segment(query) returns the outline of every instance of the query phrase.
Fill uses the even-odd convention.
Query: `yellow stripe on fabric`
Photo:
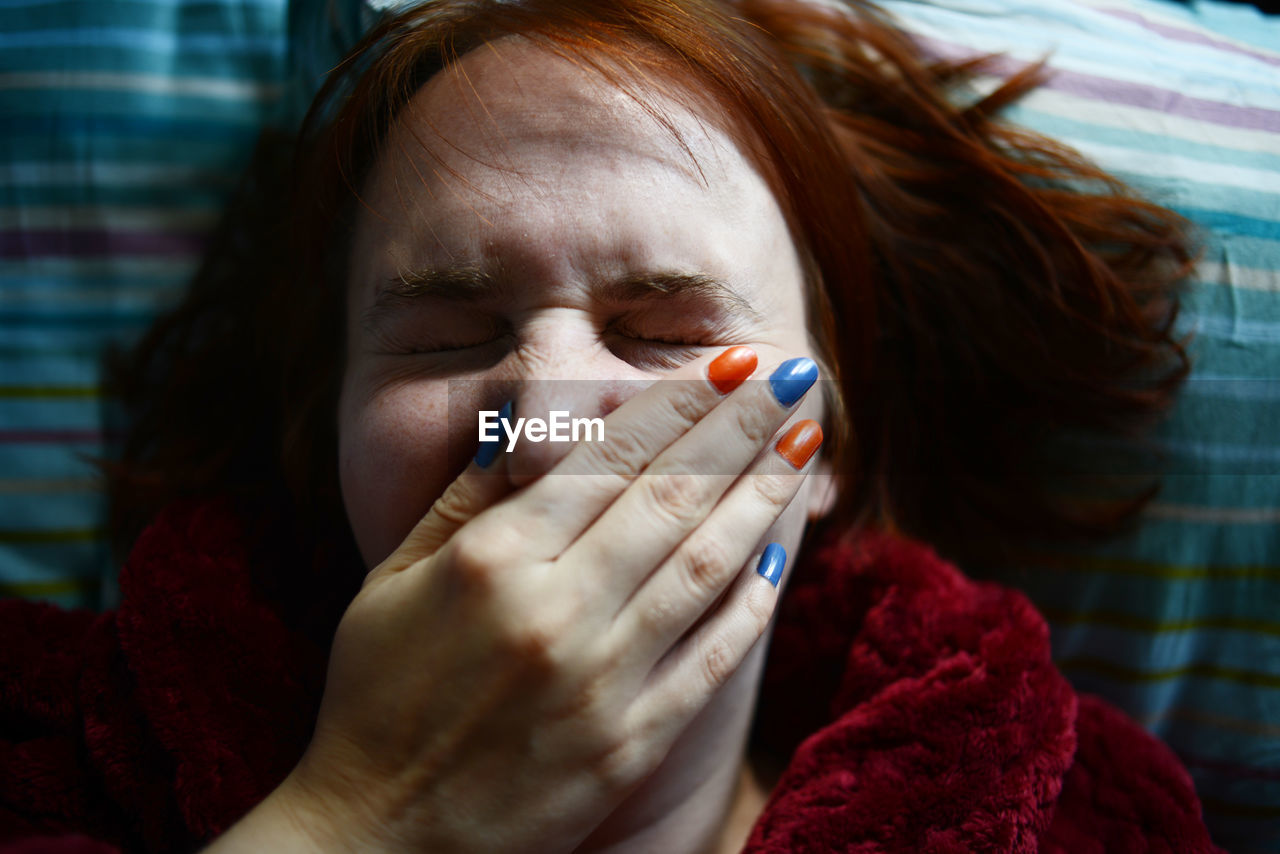
[[[1127,667],[1105,659],[1089,656],[1080,656],[1057,660],[1056,664],[1063,670],[1089,671],[1115,680],[1136,683],[1160,682],[1192,676],[1268,688],[1280,689],[1280,674],[1221,667],[1208,663],[1195,663],[1181,667],[1164,670],[1145,671]]]
[[[0,385],[0,398],[31,398],[42,399],[95,398],[100,396],[100,389],[96,386],[34,386]]]
[[[1106,626],[1112,628],[1153,633],[1161,633],[1203,630],[1229,630],[1262,633],[1280,636],[1280,623],[1266,620],[1229,617],[1220,617],[1162,621],[1116,611],[1075,612],[1065,609],[1040,607],[1042,614],[1052,622],[1062,624],[1085,624]]]
[[[1223,715],[1211,714],[1190,708],[1174,707],[1165,711],[1145,716],[1140,720],[1144,727],[1151,728],[1166,722],[1185,722],[1218,729],[1239,732],[1255,736],[1280,739],[1280,724],[1271,724],[1259,721],[1236,718]]]
[[[78,529],[22,530],[0,530],[0,544],[27,545],[58,544],[89,542],[105,537],[105,530],[98,528]]]
[[[89,478],[46,479],[42,478],[0,478],[0,495],[60,494],[67,493],[97,493],[103,486],[100,481]]]
[[[94,578],[71,578],[48,581],[32,582],[0,582],[0,597],[25,598],[46,597],[68,595],[82,595],[95,592],[100,588],[101,580]]]

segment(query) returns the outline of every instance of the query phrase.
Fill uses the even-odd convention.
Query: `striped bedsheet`
[[[86,459],[103,455],[112,442],[99,389],[99,354],[105,343],[132,341],[160,309],[176,299],[198,261],[204,240],[248,159],[260,127],[278,108],[288,72],[287,0],[238,0],[234,2],[174,2],[170,0],[0,0],[0,594],[42,597],[66,605],[100,607],[115,572],[101,534],[104,512],[94,467]]]
[[[1171,745],[1194,775],[1215,840],[1233,852],[1280,851],[1280,17],[1265,17],[1252,7],[1216,2],[1177,3],[1160,0],[940,0],[926,3],[892,0],[885,4],[911,32],[945,56],[1002,50],[1009,58],[997,75],[1049,53],[1052,79],[1008,114],[1015,120],[1068,142],[1158,201],[1182,212],[1202,228],[1206,251],[1189,294],[1182,326],[1194,335],[1194,376],[1158,437],[1167,471],[1162,492],[1135,534],[1104,546],[1040,555],[1000,575],[1028,591],[1051,622],[1055,657],[1076,686],[1114,701]]]
[[[126,345],[178,297],[199,261],[205,240],[242,172],[264,124],[295,127],[319,82],[374,14],[350,0],[225,0],[0,0],[0,594],[41,598],[66,606],[97,608],[113,604],[116,569],[102,535],[105,508],[93,459],[110,453],[118,420],[99,390],[100,355],[105,345]]]

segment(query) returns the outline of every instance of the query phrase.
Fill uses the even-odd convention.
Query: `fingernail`
[[[779,365],[768,379],[775,397],[782,406],[789,408],[799,400],[815,382],[818,376],[818,369],[814,360],[804,357],[789,359]]]
[[[823,443],[823,432],[819,423],[813,420],[804,420],[793,425],[776,444],[775,448],[779,455],[797,470],[801,470]]]
[[[726,394],[736,388],[754,372],[757,366],[757,354],[748,346],[735,346],[722,353],[708,365],[708,377],[710,381],[721,394]]]
[[[781,577],[787,558],[785,549],[777,543],[771,543],[765,549],[757,565],[757,573],[766,579],[776,588]]]
[[[499,409],[499,425],[497,436],[481,441],[474,461],[482,468],[486,468],[493,463],[502,447],[506,432],[502,424],[511,420],[513,412],[513,402],[509,400]]]

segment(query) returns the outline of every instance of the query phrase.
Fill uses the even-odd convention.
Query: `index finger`
[[[754,374],[759,359],[751,347],[737,344],[708,361],[695,362],[647,388],[605,417],[605,441],[578,443],[547,475],[534,482],[508,509],[530,514],[549,523],[530,527],[535,532],[527,544],[531,554],[545,559],[558,555],[594,521],[660,453],[685,434],[731,392]],[[570,482],[562,475],[574,475]]]

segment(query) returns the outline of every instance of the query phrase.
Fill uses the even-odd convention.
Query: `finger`
[[[648,668],[671,650],[672,646],[699,620],[743,571],[750,560],[758,556],[757,543],[791,503],[812,466],[823,437],[818,422],[806,419],[790,427],[770,452],[734,485],[708,517],[643,584],[616,615],[611,633],[635,652],[637,666]],[[765,579],[777,584],[777,575]]]
[[[790,412],[817,379],[817,365],[810,359],[786,361],[775,370],[769,382],[748,383],[731,395],[661,455],[563,555],[573,565],[595,573],[600,566],[609,566],[608,603],[618,609],[642,583],[693,531],[705,522],[722,496],[744,472],[756,468],[761,449],[769,443]],[[780,395],[774,378],[800,375],[805,380]],[[783,486],[789,497],[798,484]],[[771,486],[775,481],[766,477],[763,486]],[[769,507],[769,512],[780,512],[780,507]]]
[[[604,511],[653,460],[751,376],[757,365],[756,352],[748,346],[738,345],[725,350],[709,362],[698,362],[650,386],[605,417],[604,441],[578,443],[549,473],[532,484],[502,512],[514,519],[516,513],[533,522],[526,546],[532,556],[547,558],[559,556]]]
[[[674,738],[738,670],[766,631],[776,609],[779,593],[775,581],[785,571],[786,555],[779,545],[769,544],[755,561],[756,568],[738,574],[721,602],[701,624],[653,668],[630,712],[636,724],[649,730],[655,739]],[[765,578],[763,572],[773,573],[774,582]]]
[[[461,527],[514,490],[506,471],[506,456],[501,451],[505,439],[495,436],[494,441],[481,443],[474,458],[463,471],[447,488],[405,538],[399,547],[373,572],[380,573],[399,571],[437,552]],[[510,419],[512,405],[509,401],[501,410],[501,416]]]

